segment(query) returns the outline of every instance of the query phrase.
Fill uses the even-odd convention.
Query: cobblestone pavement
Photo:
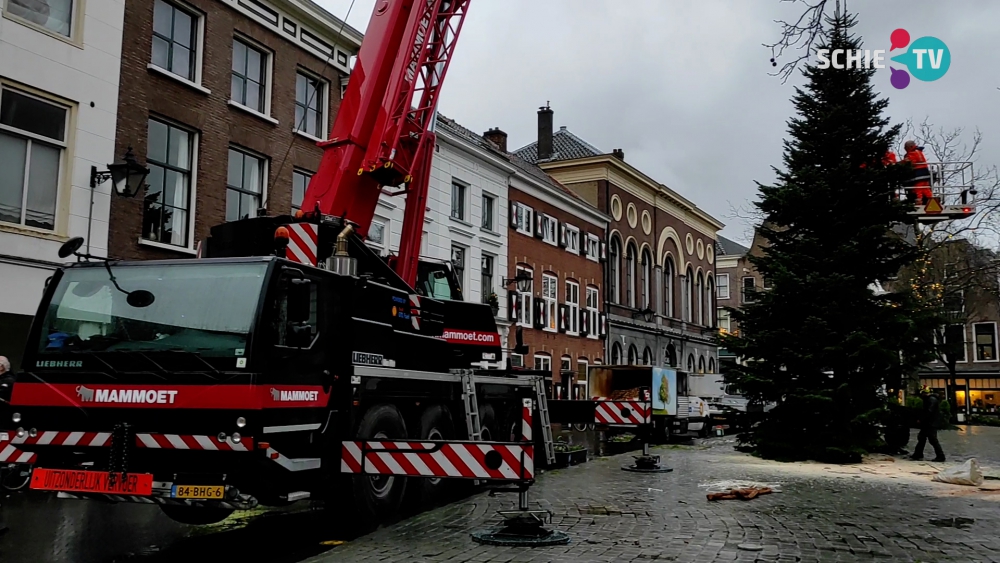
[[[593,460],[582,465],[543,474],[531,490],[532,505],[552,511],[552,527],[570,534],[571,542],[563,547],[515,548],[479,545],[471,540],[470,532],[498,524],[497,510],[514,508],[516,495],[479,495],[423,514],[338,547],[309,561],[315,563],[366,561],[388,563],[400,561],[509,562],[672,561],[698,563],[721,561],[1000,561],[1000,495],[983,491],[981,495],[952,497],[940,493],[952,485],[929,484],[929,474],[899,480],[841,473],[837,468],[819,464],[805,465],[806,471],[783,471],[781,466],[733,452],[730,440],[712,439],[700,446],[654,449],[674,472],[654,475],[624,472],[619,468],[632,460],[628,455]],[[779,484],[782,492],[747,501],[706,501],[704,483],[737,479]],[[899,459],[894,468],[913,474],[929,468]],[[966,438],[955,431],[941,435],[946,449]],[[1000,439],[1000,432],[979,438]]]

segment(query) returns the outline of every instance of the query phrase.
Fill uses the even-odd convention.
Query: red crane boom
[[[470,0],[379,0],[372,15],[329,139],[321,144],[325,151],[319,168],[305,192],[302,208],[347,219],[357,224],[359,234],[367,234],[383,186],[405,186],[406,203],[398,257],[394,265],[398,274],[411,286],[415,284],[432,158],[436,137],[433,131],[434,119],[441,88],[463,23]]]

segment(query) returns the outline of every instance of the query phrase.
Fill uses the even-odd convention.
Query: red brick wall
[[[313,172],[317,169],[322,152],[313,141],[293,133],[296,70],[300,67],[327,78],[330,98],[329,121],[331,125],[340,101],[340,72],[320,59],[300,49],[293,43],[216,0],[187,0],[188,4],[204,12],[205,28],[202,61],[202,86],[212,91],[207,94],[146,68],[151,61],[153,10],[152,1],[128,1],[125,7],[124,34],[116,154],[121,154],[131,145],[139,162],[145,162],[148,117],[156,116],[198,132],[194,240],[204,240],[213,226],[225,220],[228,149],[231,143],[269,157],[266,206],[271,214],[290,212],[292,173],[295,166]],[[276,125],[229,105],[233,38],[237,32],[272,50],[271,116],[280,122]],[[137,259],[178,258],[185,254],[137,244],[142,228],[142,196],[131,198],[113,197],[110,215],[109,255],[116,258]]]
[[[603,301],[602,264],[547,243],[541,239],[526,235],[511,228],[509,232],[509,243],[508,278],[515,277],[517,265],[532,267],[533,273],[533,298],[540,298],[542,287],[542,273],[557,274],[559,287],[557,295],[559,304],[565,300],[565,281],[572,280],[580,283],[581,309],[586,307],[586,287],[590,285],[598,287]],[[578,358],[586,358],[592,366],[596,358],[605,361],[603,340],[523,327],[523,338],[530,351],[524,358],[526,367],[533,367],[534,353],[543,353],[551,356],[555,383],[561,382],[559,372],[562,355],[569,355],[572,359],[571,368],[576,371]],[[511,188],[508,196],[510,201],[523,203],[533,208],[535,213],[542,212],[581,229],[581,245],[587,231],[603,238],[605,233],[603,229],[587,223],[564,209],[550,205],[519,190]],[[603,312],[603,303],[599,303],[599,307]]]

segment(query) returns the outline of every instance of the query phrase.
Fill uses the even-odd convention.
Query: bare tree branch
[[[769,74],[781,77],[784,84],[803,61],[807,60],[812,53],[813,47],[821,38],[824,30],[823,26],[828,0],[781,0],[782,2],[803,3],[806,7],[797,20],[790,22],[782,20],[774,20],[782,29],[780,39],[772,44],[763,44],[771,50],[771,64],[776,67],[779,59],[784,55],[786,50],[793,50],[799,51],[795,58],[784,63],[778,71]]]

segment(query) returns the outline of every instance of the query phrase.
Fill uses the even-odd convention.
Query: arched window
[[[611,365],[622,365],[622,344],[615,342],[612,347]]]
[[[664,362],[667,367],[677,367],[677,357],[676,350],[673,344],[667,346],[665,353],[665,357]]]
[[[630,345],[628,351],[628,365],[638,365],[638,351],[635,345]]]
[[[672,257],[668,255],[664,261],[663,274],[664,300],[662,314],[667,317],[674,317],[674,279],[676,275],[676,271]]]
[[[687,370],[690,374],[695,372],[695,359],[693,354],[692,354],[688,356],[687,365]]]
[[[649,347],[645,347],[643,352],[643,356],[642,365],[653,365],[652,351]]]
[[[698,272],[696,279],[696,291],[695,293],[697,304],[695,312],[695,322],[700,325],[705,325],[704,318],[704,280],[701,272]]]
[[[712,374],[716,373],[716,363],[714,358],[709,358],[708,365],[708,373],[712,373]]]
[[[692,288],[694,280],[694,275],[692,269],[689,267],[683,277],[682,288],[682,320],[686,322],[692,322]]]
[[[715,328],[717,325],[717,314],[715,314],[715,308],[713,305],[715,297],[715,283],[713,277],[715,276],[706,275],[707,285],[705,296],[705,309],[706,313],[705,324],[710,327]]]
[[[698,373],[701,374],[705,373],[706,364],[704,356],[700,356],[698,360]]]
[[[625,280],[624,284],[625,288],[625,304],[630,307],[636,307],[635,294],[636,264],[637,255],[634,244],[629,243],[626,252]]]
[[[649,308],[651,304],[651,297],[652,261],[648,249],[642,252],[641,261],[640,284],[640,298],[638,306],[644,309]]]
[[[610,301],[614,303],[621,303],[620,298],[621,252],[621,244],[617,236],[612,236],[608,260],[610,272],[609,270],[608,288]]]

